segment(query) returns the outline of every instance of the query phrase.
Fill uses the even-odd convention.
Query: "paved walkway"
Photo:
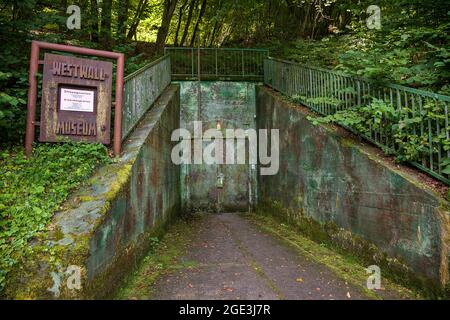
[[[301,300],[316,299],[365,299],[360,290],[345,283],[324,266],[311,261],[301,256],[294,250],[280,243],[271,236],[259,230],[248,221],[236,214],[211,215],[203,219],[192,243],[180,261],[182,265],[195,265],[193,268],[178,269],[162,277],[156,282],[152,299],[297,299]]]

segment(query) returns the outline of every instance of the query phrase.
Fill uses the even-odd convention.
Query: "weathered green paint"
[[[170,55],[172,76],[174,80],[198,80],[199,70],[200,69],[200,76],[201,80],[242,81],[262,81],[264,78],[264,60],[269,54],[268,50],[263,49],[221,48],[189,48],[182,47],[178,48],[165,48],[165,52]],[[198,65],[200,59],[200,68]]]
[[[171,82],[170,65],[170,57],[167,55],[145,66],[124,79],[124,103],[122,111],[122,140],[124,140],[131,132],[148,110]]]
[[[384,162],[366,148],[345,138],[338,133],[323,126],[314,126],[306,117],[305,111],[293,105],[266,87],[257,87],[257,128],[280,128],[280,172],[274,176],[258,176],[260,210],[277,211],[284,218],[296,223],[318,241],[329,240],[339,244],[348,249],[362,243],[351,238],[356,237],[375,245],[387,255],[387,266],[398,264],[407,267],[401,272],[414,272],[416,276],[433,281],[435,284],[444,285],[449,282],[448,256],[449,240],[449,220],[448,203],[413,177]],[[360,245],[361,254],[369,252],[370,246]],[[372,261],[381,263],[374,254]],[[352,232],[346,236],[344,230]],[[321,230],[329,231],[324,234]]]
[[[180,212],[180,168],[172,163],[170,155],[173,144],[170,139],[172,131],[179,127],[179,86],[170,86],[157,101],[128,138],[121,156],[117,161],[101,168],[85,186],[71,196],[70,200],[63,206],[67,209],[55,214],[49,235],[44,239],[38,239],[33,245],[34,255],[21,263],[21,267],[14,271],[6,289],[6,297],[20,299],[51,299],[56,298],[47,289],[53,286],[51,272],[65,271],[68,266],[75,265],[82,268],[82,290],[67,290],[65,275],[61,280],[61,294],[58,298],[105,298],[118,287],[121,281],[133,268],[150,246],[149,238],[161,233],[166,223],[174,216]]]
[[[448,106],[450,102],[450,96],[443,95],[389,83],[384,83],[369,79],[354,77],[337,72],[269,57],[264,61],[264,83],[290,97],[295,98],[311,109],[323,115],[330,115],[342,110],[369,105],[374,98],[379,99],[394,107],[399,115],[399,122],[412,134],[428,137],[427,142],[428,154],[424,154],[419,161],[411,162],[415,167],[450,185],[450,175],[444,173],[442,162],[450,157],[450,151],[445,149],[450,139],[449,115]],[[388,149],[395,153],[399,148],[399,144],[392,133],[369,127],[370,134],[360,134],[366,139],[380,147]],[[437,111],[432,111],[439,115],[432,120],[423,119],[417,124],[408,123],[408,120],[417,118],[424,115],[431,106],[435,106]],[[398,124],[387,118],[383,121],[391,121],[390,125]]]
[[[244,129],[255,128],[255,84],[248,82],[219,82],[201,82],[201,105],[199,109],[198,100],[198,82],[180,82],[181,88],[181,127],[188,129],[193,136],[193,121],[203,121],[203,131],[212,128],[216,128],[219,120],[224,137],[226,129]],[[182,184],[182,195],[184,211],[207,211],[214,212],[218,210],[233,211],[245,211],[249,209],[250,203],[255,203],[256,179],[256,168],[251,168],[248,164],[238,165],[203,165],[182,165],[182,174],[181,178]],[[217,176],[222,173],[224,177],[224,188],[217,188]],[[205,142],[205,146],[210,144]]]

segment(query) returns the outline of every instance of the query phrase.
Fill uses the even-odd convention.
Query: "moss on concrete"
[[[148,147],[149,137],[154,133],[153,128],[163,119],[162,114],[177,112],[179,88],[171,85],[157,102],[158,107],[149,111],[135,132],[130,137],[130,145],[125,145],[123,155],[112,163],[101,168],[89,182],[71,196],[61,211],[56,213],[48,231],[39,235],[29,247],[29,255],[21,261],[12,273],[5,290],[5,298],[14,299],[81,299],[104,298],[111,294],[148,249],[151,238],[164,232],[167,223],[179,213],[179,203],[172,203],[159,209],[165,212],[158,212],[157,219],[147,221],[147,225],[136,228],[137,222],[131,218],[128,232],[117,223],[130,211],[124,200],[130,198],[131,183],[143,183],[131,177],[143,162],[143,149]],[[60,297],[55,297],[48,289],[53,287],[52,272],[63,274],[70,265],[81,267],[81,290],[69,290],[65,284],[66,277],[61,276]],[[95,238],[108,236],[112,239],[111,234],[124,240],[110,244],[109,250],[113,252],[113,257],[104,260],[105,255],[100,255],[101,260],[99,265],[91,264],[89,260],[104,248],[96,247]],[[170,154],[158,153],[162,160],[159,164],[170,161]],[[176,183],[173,192],[179,194]],[[175,122],[167,125],[177,127]],[[174,196],[173,201],[178,202],[178,198]],[[165,116],[165,120],[171,120]],[[171,143],[168,139],[165,143]]]
[[[333,271],[339,277],[345,281],[361,289],[364,294],[369,298],[376,299],[394,298],[405,299],[418,299],[423,298],[419,293],[398,284],[384,277],[384,269],[382,273],[382,290],[370,290],[365,286],[368,276],[366,272],[365,267],[361,264],[359,259],[347,253],[337,253],[334,248],[329,248],[329,244],[318,243],[309,239],[298,233],[298,229],[292,225],[281,222],[280,220],[271,215],[265,214],[247,214],[243,216],[262,230],[275,236],[275,238],[287,244],[303,255],[318,263],[323,264]]]
[[[449,203],[442,198],[439,192],[423,183],[422,175],[414,174],[413,170],[397,166],[370,147],[341,130],[334,130],[322,125],[314,126],[308,119],[310,112],[285,100],[279,94],[262,87],[257,89],[257,119],[259,128],[284,128],[284,138],[280,140],[280,170],[276,176],[258,177],[260,211],[266,211],[279,217],[289,224],[295,225],[300,232],[319,243],[331,244],[341,250],[353,253],[365,261],[370,261],[388,270],[392,277],[416,287],[423,288],[428,296],[440,297],[444,294],[443,287],[449,280],[448,260],[449,234]]]
[[[175,223],[168,228],[167,233],[163,232],[153,235],[158,239],[151,242],[146,255],[134,272],[129,275],[127,280],[115,295],[115,299],[148,300],[152,295],[152,285],[163,275],[174,270],[182,268],[193,268],[197,267],[197,263],[188,261],[180,262],[178,259],[185,251],[192,239],[192,234],[194,229],[202,219],[202,215],[186,216],[175,221]]]
[[[258,206],[257,212],[262,218],[263,222],[265,217],[274,217],[280,223],[286,223],[286,226],[291,226],[292,230],[296,230],[299,234],[298,239],[302,239],[301,235],[306,237],[321,245],[331,248],[342,254],[355,259],[360,263],[368,266],[374,264],[378,265],[383,271],[383,275],[389,280],[407,287],[425,297],[432,298],[449,298],[447,291],[428,279],[419,276],[404,263],[399,259],[392,258],[382,251],[375,245],[339,227],[335,224],[331,222],[321,223],[311,218],[306,216],[301,212],[296,213],[291,209],[286,209],[278,201],[262,201]]]

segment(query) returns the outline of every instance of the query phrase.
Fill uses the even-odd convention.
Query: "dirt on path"
[[[224,214],[206,216],[200,223],[196,234],[185,255],[180,258],[180,265],[189,266],[171,272],[157,280],[153,289],[154,295],[152,299],[291,299],[305,300],[310,299],[366,299],[359,288],[353,287],[341,280],[324,266],[311,261],[299,255],[292,249],[278,242],[270,235],[259,230],[247,220],[236,214]]]
[[[419,297],[410,290],[384,279],[382,290],[372,291],[366,288],[367,275],[364,267],[335,252],[301,236],[293,229],[268,217],[227,213],[195,216],[175,223],[163,239],[142,263],[116,297],[120,299],[191,300],[260,300],[277,299],[300,300],[318,300],[403,299],[414,299]]]

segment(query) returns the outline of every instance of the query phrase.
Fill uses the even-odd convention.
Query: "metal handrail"
[[[197,80],[200,72],[200,78],[204,80],[230,80],[253,81],[262,81],[264,74],[264,58],[268,57],[269,51],[265,49],[233,48],[198,48],[176,47],[165,47],[165,53],[171,55],[172,67],[172,77],[177,80]]]
[[[124,78],[124,106],[122,110],[122,141],[125,140],[141,119],[163,92],[171,84],[170,59],[170,55],[165,55]]]
[[[323,115],[331,115],[342,110],[370,105],[374,99],[378,99],[393,107],[399,120],[394,124],[383,115],[385,128],[367,126],[363,133],[352,128],[346,128],[375,144],[395,154],[400,155],[399,150],[407,144],[412,142],[409,136],[404,137],[401,141],[388,129],[395,125],[403,125],[403,130],[419,141],[422,150],[418,150],[415,159],[410,161],[411,165],[450,185],[449,175],[442,172],[444,160],[450,158],[450,134],[448,105],[450,101],[450,96],[443,95],[386,82],[351,76],[335,71],[322,68],[309,66],[268,56],[265,60],[264,73],[264,83],[276,90],[295,99],[316,112]]]

